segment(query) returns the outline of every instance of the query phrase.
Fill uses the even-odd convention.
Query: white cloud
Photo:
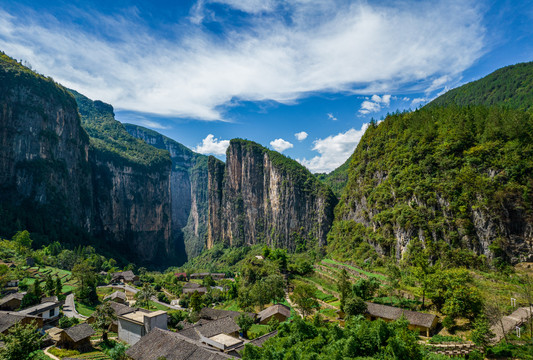
[[[360,108],[359,113],[364,115],[373,112],[377,112],[381,110],[382,106],[386,107],[390,106],[391,95],[389,94],[381,96],[373,94],[370,100],[366,100],[362,103]]]
[[[177,32],[149,28],[137,12],[125,12],[121,15],[111,16],[85,10],[71,10],[83,26],[25,8],[17,14],[0,11],[0,48],[12,57],[26,59],[40,72],[90,97],[113,104],[116,108],[162,115],[210,120],[224,119],[225,106],[240,101],[272,100],[288,104],[315,91],[352,92],[363,94],[390,93],[406,87],[424,90],[440,79],[456,79],[484,53],[484,30],[481,14],[474,1],[444,0],[417,3],[416,8],[405,2],[390,2],[386,5],[362,2],[303,0],[285,3],[280,17],[278,1],[216,0],[233,8],[246,12],[250,22],[236,31],[232,22],[212,16],[209,21],[218,21],[221,33],[214,34],[201,24],[205,14],[207,0],[199,0],[191,10],[194,14],[174,25]],[[380,97],[382,106],[387,100]]]
[[[282,152],[290,148],[293,148],[293,144],[281,138],[279,138],[270,142],[270,144],[272,147],[272,148],[281,153]]]
[[[311,171],[315,173],[329,173],[341,165],[351,156],[360,140],[367,128],[369,124],[363,124],[360,130],[351,129],[345,132],[330,136],[324,139],[319,139],[314,142],[313,150],[318,152],[321,154],[310,159],[298,159],[296,160],[305,166]]]
[[[206,138],[202,140],[202,144],[197,146],[194,151],[202,154],[225,155],[227,149],[230,143],[230,140],[220,140],[215,138],[213,134],[209,134]]]
[[[306,139],[308,137],[308,133],[307,133],[304,131],[296,133],[295,132],[295,137],[296,137],[298,141],[302,141]]]
[[[327,113],[328,119],[335,121],[338,120],[332,113],[328,113],[328,115]]]
[[[149,128],[162,130],[166,129],[170,129],[170,126],[167,126],[159,123],[155,121],[144,119],[146,120],[141,120],[137,122],[141,125]]]
[[[414,98],[411,102],[411,107],[416,107],[421,104],[427,102],[428,102],[428,98]]]

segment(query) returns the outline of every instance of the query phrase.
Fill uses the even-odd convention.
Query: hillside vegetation
[[[457,105],[461,106],[470,105],[503,105],[510,108],[526,110],[530,109],[533,105],[533,62],[529,62],[508,66],[500,69],[479,80],[472,82],[451,90],[431,102],[427,107]]]
[[[411,240],[422,240],[433,256],[449,256],[452,250],[467,249],[476,253],[500,257],[526,255],[529,251],[524,241],[532,220],[533,117],[526,112],[496,107],[450,107],[425,108],[414,112],[390,115],[380,124],[371,124],[356,149],[350,167],[348,184],[336,209],[336,221],[328,237],[329,251],[341,257],[354,253],[363,239],[367,239],[382,253],[400,256]],[[456,261],[467,261],[467,257],[460,255]]]
[[[93,101],[73,90],[70,90],[76,100],[81,116],[81,124],[90,137],[91,146],[98,152],[100,158],[115,161],[121,164],[146,167],[156,169],[162,167],[168,166],[170,159],[168,152],[163,150],[157,149],[134,137],[129,134],[121,123],[115,120],[112,106],[97,100]]]

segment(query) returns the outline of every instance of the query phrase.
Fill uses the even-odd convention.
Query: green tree
[[[351,283],[350,283],[347,271],[343,268],[339,277],[337,281],[337,288],[338,292],[340,295],[340,310],[344,312],[344,307],[347,299],[350,294],[351,290]]]
[[[194,312],[198,313],[202,308],[203,307],[202,302],[202,298],[200,294],[196,291],[191,295],[190,302],[190,306],[193,311]]]
[[[45,294],[46,292],[47,296],[51,296],[54,295],[55,288],[55,284],[53,279],[51,275],[49,273],[46,277],[45,284]]]
[[[240,314],[236,319],[237,324],[241,329],[245,338],[247,338],[247,333],[250,329],[254,323],[254,322],[253,318],[246,314]]]
[[[59,277],[56,277],[55,282],[55,295],[59,297],[62,295],[62,290],[63,286]]]
[[[42,290],[40,282],[40,280],[36,279],[35,278],[35,283],[34,281],[32,292],[33,294],[36,298],[41,299],[42,295]]]
[[[91,304],[97,303],[98,299],[96,292],[96,285],[97,277],[93,267],[87,261],[83,261],[78,263],[73,267],[72,272],[73,277],[77,279],[80,284],[77,290],[77,297],[80,302]]]
[[[486,317],[482,314],[477,317],[473,324],[474,328],[471,333],[471,337],[473,342],[479,347],[481,347],[484,351],[490,345],[492,338],[496,335],[491,331],[491,327]]]
[[[25,256],[31,248],[32,242],[29,232],[26,230],[22,231],[19,231],[14,235],[12,239],[14,242],[16,246],[16,250],[19,255]]]
[[[435,267],[431,265],[430,258],[426,249],[425,249],[415,254],[413,261],[414,266],[412,269],[413,274],[416,278],[422,293],[422,308],[425,308],[425,304],[426,294],[430,285],[431,279],[431,275],[436,271]]]
[[[367,305],[363,299],[357,296],[352,296],[354,297],[348,298],[344,307],[345,313],[350,316],[352,316],[361,315],[365,313],[367,309]]]
[[[377,280],[373,278],[367,279],[360,278],[356,283],[352,285],[352,291],[355,296],[359,297],[364,300],[369,300],[373,298],[375,293],[379,288],[380,284]]]
[[[319,305],[316,295],[316,288],[310,284],[299,282],[295,287],[291,298],[296,304],[302,313],[304,318],[312,313]]]
[[[215,280],[213,279],[211,275],[208,275],[202,279],[202,285],[206,287],[208,287],[215,286],[216,284]]]
[[[33,323],[25,325],[18,323],[11,327],[6,335],[1,335],[1,338],[4,343],[4,347],[0,348],[0,358],[4,360],[25,360],[33,358],[29,355],[41,347],[42,339],[43,338],[37,331],[37,326]]]
[[[156,293],[154,289],[149,283],[144,283],[143,286],[135,295],[136,302],[141,306],[149,307],[151,299],[156,295]]]
[[[92,316],[94,317],[94,326],[97,328],[102,330],[102,339],[106,344],[108,341],[108,333],[112,324],[117,318],[117,317],[109,301],[107,301],[97,307],[95,311]]]

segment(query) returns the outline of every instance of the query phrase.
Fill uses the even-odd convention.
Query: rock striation
[[[209,175],[209,224],[207,245],[210,249],[215,243],[222,243],[232,246],[242,246],[262,243],[291,250],[302,250],[325,245],[327,234],[333,220],[333,210],[337,200],[331,190],[319,181],[306,169],[296,162],[274,151],[269,150],[254,142],[238,139],[233,139],[227,151],[225,164],[210,156],[208,165]]]
[[[172,168],[170,178],[171,210],[171,224],[173,241],[181,249],[179,262],[183,262],[200,254],[206,243],[208,215],[208,179],[207,156],[196,153],[183,145],[155,131],[134,124],[124,124],[126,130],[133,136],[156,148],[167,150],[170,154],[172,162]]]

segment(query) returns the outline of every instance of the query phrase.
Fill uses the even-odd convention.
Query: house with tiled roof
[[[20,293],[16,292],[18,293],[13,293],[8,295],[1,299],[0,300],[0,310],[9,311],[13,311],[19,309],[21,305],[22,301],[23,298],[26,293]]]
[[[0,334],[7,334],[8,330],[13,326],[18,323],[27,324],[33,323],[39,328],[43,328],[43,319],[36,316],[26,314],[22,314],[17,312],[0,311]]]
[[[409,329],[417,331],[424,334],[429,337],[431,333],[436,327],[438,323],[438,319],[436,315],[413,311],[390,306],[366,302],[367,308],[365,315],[369,320],[382,319],[386,321],[393,321],[398,319],[403,315],[409,323]]]
[[[277,319],[280,323],[285,321],[289,318],[291,314],[290,312],[290,308],[282,304],[277,304],[269,307],[262,311],[257,314],[257,319],[260,324],[268,324],[273,318]]]
[[[168,317],[166,311],[158,311],[152,312],[141,309],[120,315],[117,316],[118,326],[118,339],[123,341],[131,345],[133,345],[155,328],[163,329],[167,330],[167,321]]]
[[[181,334],[156,328],[132,346],[126,351],[126,355],[133,360],[152,360],[162,358],[169,360],[221,360],[232,359],[235,358],[198,341],[186,337]]]
[[[63,347],[69,349],[81,350],[90,349],[91,347],[90,337],[95,334],[94,330],[88,323],[82,323],[63,330],[60,334],[60,341],[58,342],[58,346]]]

